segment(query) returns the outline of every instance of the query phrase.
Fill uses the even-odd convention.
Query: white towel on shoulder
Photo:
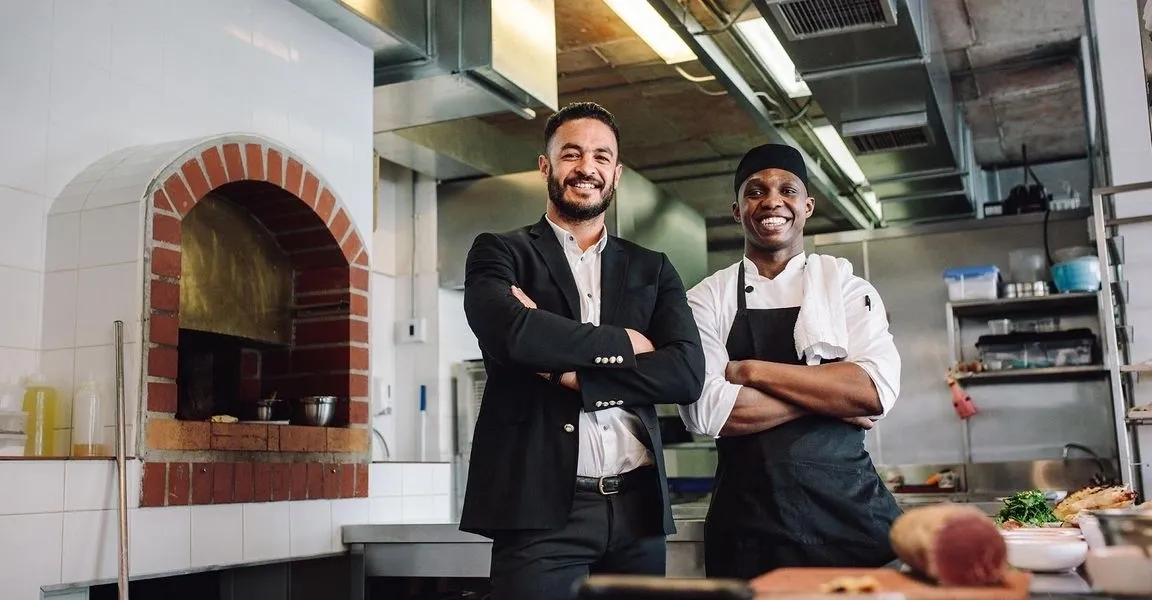
[[[806,261],[803,274],[803,295],[795,329],[795,340],[797,355],[810,365],[818,364],[823,360],[843,359],[847,356],[848,337],[843,294],[843,279],[852,275],[852,265],[847,259],[811,253]]]

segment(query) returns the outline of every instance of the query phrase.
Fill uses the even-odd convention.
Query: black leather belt
[[[651,478],[655,473],[655,467],[645,466],[617,476],[594,477],[576,476],[576,491],[593,492],[606,496],[628,491],[649,483]]]

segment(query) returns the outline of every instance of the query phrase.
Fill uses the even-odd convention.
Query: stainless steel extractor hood
[[[543,215],[547,200],[546,184],[538,171],[529,171],[468,181],[443,183],[437,187],[438,268],[441,288],[463,289],[466,256],[475,237],[482,232],[503,232],[537,222]],[[687,288],[694,285],[708,274],[706,228],[704,218],[693,209],[667,196],[653,184],[635,172],[626,169],[618,186],[616,198],[607,213],[606,223],[609,233],[667,254]]]
[[[928,0],[755,0],[755,4],[778,38],[817,101],[853,153],[884,206],[886,222],[964,216],[972,211],[972,198],[966,187],[971,149],[963,143],[966,127],[954,104],[949,74]]]
[[[541,106],[556,111],[558,104],[554,0],[291,0],[298,5],[373,50],[375,58],[374,81],[374,148],[384,159],[441,179],[475,176],[491,171],[429,145],[429,131],[420,128],[508,111],[530,119]]]
[[[555,110],[558,105],[554,0],[429,0],[429,16],[433,42],[433,58],[425,63],[378,64],[375,74],[374,109],[374,131],[378,133],[465,118],[510,111],[530,119],[535,116],[534,109],[542,106]]]

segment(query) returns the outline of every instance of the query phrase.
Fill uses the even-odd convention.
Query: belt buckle
[[[618,494],[620,490],[618,488],[612,491],[607,491],[605,488],[605,480],[616,476],[603,476],[598,478],[597,485],[598,490],[600,494],[605,496],[610,495]]]

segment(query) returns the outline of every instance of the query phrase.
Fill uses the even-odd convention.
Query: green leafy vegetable
[[[996,519],[997,524],[1009,520],[1013,520],[1022,524],[1039,527],[1046,523],[1057,522],[1061,521],[1054,514],[1043,492],[1036,490],[1019,492],[1004,500],[1004,505],[998,513]]]

